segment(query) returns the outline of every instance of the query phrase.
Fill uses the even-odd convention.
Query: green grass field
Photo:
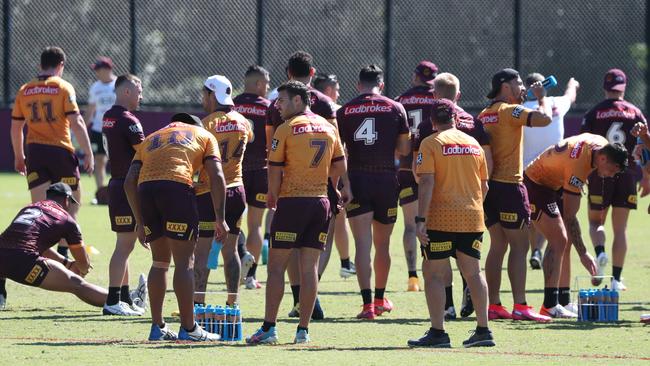
[[[361,302],[355,278],[344,280],[338,276],[338,254],[334,253],[320,286],[320,297],[327,318],[310,326],[311,343],[307,347],[291,345],[297,321],[286,317],[292,305],[289,286],[281,307],[278,328],[281,343],[276,346],[247,347],[242,343],[192,344],[148,343],[149,319],[147,315],[141,318],[102,317],[101,310],[90,307],[71,295],[48,292],[8,282],[8,310],[0,313],[0,347],[3,351],[0,365],[37,364],[155,364],[250,364],[255,361],[265,364],[363,364],[406,365],[431,363],[446,364],[516,365],[523,364],[641,364],[650,361],[650,329],[639,323],[639,314],[650,311],[650,288],[644,285],[650,273],[650,242],[646,209],[650,199],[640,199],[639,210],[630,216],[628,258],[623,274],[629,290],[621,295],[620,323],[616,324],[583,324],[572,321],[557,321],[544,325],[527,322],[498,321],[490,324],[498,346],[488,349],[463,349],[460,344],[475,325],[474,318],[446,323],[454,348],[450,350],[411,350],[406,347],[407,339],[420,336],[429,326],[424,293],[405,293],[407,276],[401,241],[402,224],[399,220],[393,235],[393,264],[387,294],[395,304],[395,311],[369,323],[353,319],[360,309]],[[87,205],[95,188],[92,179],[84,177],[84,198],[79,220],[86,243],[95,246],[101,253],[90,258],[95,268],[86,278],[91,282],[107,287],[108,265],[115,239],[109,225],[107,207]],[[24,179],[15,174],[0,174],[0,226],[6,227],[19,209],[30,200]],[[263,314],[264,291],[242,290],[241,304],[244,317],[244,334],[249,335],[260,325]],[[528,302],[538,308],[542,300],[543,280],[541,271],[528,271]],[[137,246],[130,263],[132,274],[149,271],[150,259],[148,252]],[[222,267],[210,277],[209,291],[225,291]],[[505,272],[502,299],[507,307],[513,305]],[[165,305],[166,315],[176,308],[174,295],[170,288]],[[226,298],[221,295],[209,295],[208,303],[223,304]],[[576,255],[572,255],[574,273],[584,274]],[[580,214],[587,243],[586,213],[584,204]],[[455,286],[455,300],[458,310],[461,300],[461,286]],[[266,266],[261,266],[258,277],[264,283]],[[168,322],[177,329],[178,321],[169,317]],[[460,276],[455,272],[456,283],[460,283]],[[607,235],[611,243],[611,228]],[[489,244],[486,239],[485,256]]]

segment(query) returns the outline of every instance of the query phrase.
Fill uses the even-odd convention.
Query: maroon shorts
[[[276,211],[271,224],[271,233],[270,248],[279,249],[289,249],[305,247],[324,250],[328,231],[330,216],[329,200],[325,197],[284,197],[278,199]]]
[[[193,187],[182,183],[170,181],[150,181],[142,183],[138,186],[138,191],[144,226],[147,241],[150,242],[164,236],[176,240],[195,241],[198,233],[198,216],[196,199]]]
[[[452,257],[456,258],[456,250],[480,261],[481,255],[481,249],[483,238],[483,232],[448,232],[432,230],[427,230],[428,241],[427,246],[420,246],[422,255],[427,260],[438,260]]]
[[[49,181],[50,183],[62,182],[67,184],[74,190],[78,189],[80,174],[78,166],[79,162],[75,154],[64,148],[55,146],[36,144],[28,144],[26,150],[26,163],[28,186],[30,190]]]
[[[346,210],[348,219],[349,218],[364,214],[369,212],[373,212],[373,219],[383,224],[395,224],[397,217],[397,207],[399,190],[396,173],[366,173],[352,172],[349,176],[353,198]]]
[[[245,190],[246,202],[249,206],[260,208],[266,208],[266,196],[268,188],[268,169],[260,169],[258,170],[243,171],[243,181]]]
[[[610,206],[624,208],[633,209],[637,209],[637,185],[638,177],[634,169],[631,168],[611,178],[603,178],[598,176],[596,171],[592,172],[588,179],[588,186],[589,208],[592,210],[604,210]]]
[[[109,215],[111,222],[111,230],[115,232],[135,232],[135,218],[128,202],[126,194],[124,190],[124,179],[116,178],[111,178],[108,185],[108,201]]]
[[[486,219],[486,226],[491,227],[499,222],[504,229],[521,229],[530,224],[530,209],[528,196],[526,186],[522,183],[506,183],[490,180],[488,192],[484,202],[484,208]]]
[[[8,278],[16,282],[27,285],[38,287],[47,275],[49,271],[49,267],[46,262],[46,258],[40,256],[39,253],[15,249],[2,249],[0,252],[0,278]]]
[[[339,201],[339,197],[336,190],[334,188],[331,179],[328,179],[327,192],[330,208],[332,215],[338,215],[340,210],[339,211],[338,205]],[[342,188],[342,183],[339,179],[339,189]]]
[[[552,218],[556,218],[561,216],[563,208],[562,201],[562,194],[574,194],[570,192],[565,192],[561,189],[557,191],[536,183],[531,180],[528,176],[524,175],[524,183],[526,187],[530,204],[531,217],[532,221],[538,221],[542,213],[542,212]]]
[[[417,201],[418,197],[418,186],[411,170],[401,170],[398,172],[399,194],[399,205],[401,206]]]
[[[240,235],[241,219],[246,207],[246,195],[244,185],[235,187],[227,188],[226,192],[225,215],[225,220],[229,228],[229,233],[235,235]],[[214,212],[212,200],[210,192],[197,196],[197,202],[199,222],[199,237],[214,237],[214,226],[216,218]]]

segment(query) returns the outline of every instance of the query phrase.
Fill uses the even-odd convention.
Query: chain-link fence
[[[144,106],[198,106],[202,80],[213,73],[224,74],[232,80],[236,90],[241,92],[243,74],[249,64],[260,63],[270,70],[274,87],[286,79],[285,68],[287,58],[294,50],[303,49],[313,54],[318,71],[337,74],[341,83],[341,102],[356,95],[356,81],[359,69],[368,63],[377,63],[386,70],[386,95],[395,96],[409,87],[414,67],[422,59],[432,60],[443,70],[456,74],[461,82],[462,106],[475,110],[485,105],[491,75],[502,67],[518,67],[523,75],[533,71],[556,75],[561,84],[554,94],[561,93],[568,78],[573,76],[582,83],[577,109],[587,109],[602,99],[602,76],[609,67],[621,67],[629,76],[627,99],[642,107],[646,107],[646,1],[564,0],[548,1],[500,0],[487,1],[347,0],[239,0],[235,1],[97,0],[4,0],[0,25],[4,42],[0,50],[3,103],[9,105],[20,85],[37,74],[40,50],[47,45],[61,45],[68,57],[64,77],[76,87],[79,101],[83,103],[94,76],[89,66],[99,55],[107,55],[115,61],[117,73],[132,72],[144,79]]]

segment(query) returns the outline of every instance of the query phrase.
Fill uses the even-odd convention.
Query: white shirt
[[[95,104],[95,111],[93,116],[89,116],[91,119],[91,130],[101,133],[102,129],[102,120],[104,113],[110,109],[115,102],[116,98],[115,89],[114,91],[115,80],[113,80],[108,83],[104,83],[98,80],[90,86],[89,93],[88,104]]]
[[[564,95],[559,97],[546,97],[545,99],[550,103],[552,110],[552,120],[549,125],[542,127],[524,127],[524,168],[530,164],[533,160],[550,146],[557,144],[564,138],[564,117],[571,107],[571,100]],[[537,109],[539,105],[537,100],[527,101],[522,106],[531,109]]]

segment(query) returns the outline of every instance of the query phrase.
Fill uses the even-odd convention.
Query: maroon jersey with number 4
[[[362,94],[347,103],[337,111],[337,121],[339,125],[339,132],[348,152],[348,167],[349,171],[376,173],[389,172],[395,172],[395,153],[398,137],[402,135],[410,136],[406,112],[401,104],[387,97],[376,94]]]
[[[249,171],[262,169],[266,169],[267,158],[267,154],[265,136],[265,130],[266,118],[271,102],[265,98],[251,93],[243,93],[233,99],[235,105],[233,109],[241,114],[251,122],[254,138],[247,144],[243,160],[243,171]]]
[[[430,116],[431,106],[435,99],[433,95],[434,89],[430,86],[414,86],[396,98],[399,103],[403,105],[407,114],[409,126],[411,130],[412,135],[415,136],[421,122],[430,122]],[[399,170],[411,170],[413,154],[411,152],[409,155],[400,157]]]
[[[646,123],[646,119],[640,110],[632,104],[624,100],[616,99],[606,99],[598,104],[585,114],[581,128],[581,133],[587,132],[605,137],[611,143],[619,143],[624,144],[628,152],[630,166],[634,166],[634,159],[632,153],[636,144],[636,138],[630,134],[634,125],[638,122]]]
[[[103,115],[102,133],[104,137],[105,148],[111,163],[111,177],[119,179],[124,179],[127,173],[136,151],[134,146],[139,145],[145,138],[142,127],[139,120],[130,112],[121,106],[114,105]]]
[[[82,237],[78,226],[74,219],[56,202],[49,200],[44,200],[29,205],[22,209],[13,220],[9,227],[0,235],[0,250],[4,249],[17,250],[36,253],[40,254],[59,242],[63,238],[71,245],[82,244]]]

